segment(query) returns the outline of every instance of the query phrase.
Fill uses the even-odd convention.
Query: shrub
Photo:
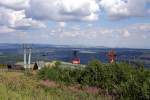
[[[93,86],[101,88],[105,90],[106,92],[116,96],[118,99],[141,100],[149,100],[150,98],[150,71],[145,69],[142,67],[137,68],[137,69],[125,63],[111,64],[103,64],[97,60],[92,60],[87,66],[87,67],[81,69],[79,68],[67,68],[69,67],[63,68],[58,67],[50,68],[42,68],[44,69],[40,70],[39,75],[41,79],[48,79],[56,81],[60,81],[69,84],[76,84],[74,83],[80,84],[84,86]]]
[[[56,61],[55,63],[56,67],[60,66],[61,64],[61,62],[60,61]]]
[[[59,74],[57,69],[55,68],[49,68],[45,67],[43,68],[39,71],[38,75],[40,79],[48,79],[57,81],[59,76],[58,77]]]

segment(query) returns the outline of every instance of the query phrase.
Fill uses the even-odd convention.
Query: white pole
[[[24,68],[26,68],[26,49],[24,47]]]
[[[30,68],[31,60],[31,47],[29,50],[28,63],[28,68]]]

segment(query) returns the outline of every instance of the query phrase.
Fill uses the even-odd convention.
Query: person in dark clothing
[[[38,70],[38,66],[37,63],[35,63],[33,69],[34,70]]]
[[[8,69],[12,69],[12,66],[8,64],[7,67]]]

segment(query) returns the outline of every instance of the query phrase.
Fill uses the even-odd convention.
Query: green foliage
[[[133,72],[128,79],[128,80],[121,84],[120,85],[121,92],[122,94],[121,96],[125,97],[126,99],[130,98],[128,99],[137,100],[149,100],[150,98],[150,72],[145,70],[134,70]]]
[[[60,61],[56,61],[55,63],[56,67],[60,66],[61,64],[61,62]]]
[[[57,68],[51,68],[45,67],[41,69],[38,74],[39,78],[45,80],[43,79],[48,79],[46,78],[57,81],[58,80],[58,76],[59,74]]]
[[[8,66],[4,64],[0,64],[0,69],[8,68],[6,67]]]
[[[150,71],[143,68],[143,66],[138,68],[134,68],[134,67],[125,63],[113,64],[103,64],[97,60],[93,60],[88,64],[86,68],[81,68],[83,69],[77,68],[73,69],[66,67],[68,68],[62,68],[58,67],[50,69],[45,69],[44,67],[41,71],[40,69],[39,75],[41,79],[48,79],[52,80],[59,81],[69,84],[80,84],[84,86],[95,86],[105,90],[107,94],[108,93],[113,95],[117,98],[115,99],[134,100],[149,100],[150,98]]]

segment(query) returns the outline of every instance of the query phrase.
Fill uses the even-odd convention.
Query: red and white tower
[[[116,60],[116,54],[114,50],[110,50],[108,53],[109,64],[110,62],[111,64],[115,62]]]

